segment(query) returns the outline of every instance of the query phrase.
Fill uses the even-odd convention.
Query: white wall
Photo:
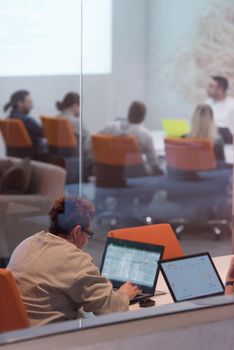
[[[180,0],[173,3],[166,0],[149,0],[149,40],[147,70],[146,76],[147,82],[147,103],[150,117],[149,120],[149,125],[154,128],[161,128],[161,119],[166,118],[189,118],[192,111],[190,105],[185,102],[177,92],[175,88],[176,82],[172,85],[172,78],[175,73],[174,68],[174,64],[176,60],[176,52],[175,47],[182,47],[187,44],[184,42],[183,31],[187,26],[187,19],[183,13],[183,7]]]
[[[145,92],[144,75],[145,63],[145,15],[146,9],[144,0],[113,0],[113,71],[111,75],[89,75],[83,77],[84,105],[83,113],[85,126],[92,132],[96,131],[103,127],[107,120],[111,120],[117,116],[125,116],[128,107],[133,99],[146,100]],[[2,107],[8,100],[11,93],[19,89],[26,89],[30,91],[33,97],[35,106],[32,115],[37,116],[41,114],[56,114],[56,110],[54,106],[56,100],[61,99],[67,91],[79,91],[79,76],[54,76],[52,77],[32,77],[0,78],[0,107]]]
[[[231,58],[229,63],[222,60],[224,50],[232,57],[234,53],[232,46],[225,47],[227,39],[232,40],[234,24],[227,16],[232,0],[199,0],[195,1],[179,0],[175,1],[167,0],[113,0],[113,25],[112,74],[106,75],[87,75],[83,77],[84,114],[84,123],[91,132],[97,131],[105,125],[107,121],[119,116],[126,116],[127,109],[132,100],[139,99],[146,103],[148,109],[146,124],[153,129],[161,128],[161,118],[190,118],[196,104],[205,99],[205,86],[209,75],[220,73],[234,78],[234,71]],[[35,107],[32,115],[47,114],[56,114],[55,101],[62,98],[66,92],[79,89],[79,76],[53,76],[55,77],[13,78],[0,78],[0,108],[8,99],[10,94],[14,91],[21,88],[30,90],[33,96]],[[220,41],[220,35],[225,35],[225,40]],[[212,30],[217,26],[217,34]]]
[[[231,15],[233,7],[233,0],[198,0],[194,1],[182,0],[149,0],[148,36],[149,42],[146,69],[147,103],[149,112],[149,125],[153,128],[159,127],[161,118],[191,118],[195,106],[206,99],[206,87],[209,77],[213,75],[223,75],[227,77],[231,86],[229,93],[234,95],[234,72],[233,63],[234,50],[233,45],[229,44],[233,41],[234,24]]]

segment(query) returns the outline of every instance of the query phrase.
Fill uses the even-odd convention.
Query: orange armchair
[[[5,269],[0,269],[0,289],[1,293],[0,304],[0,332],[10,331],[29,327],[29,320],[22,301],[13,276],[9,270]]]
[[[165,148],[167,165],[172,168],[179,170],[194,172],[199,171],[203,171],[215,169],[217,167],[216,162],[213,146],[210,141],[206,140],[201,140],[189,138],[175,139],[171,139],[167,138],[169,139],[165,139]]]
[[[184,203],[182,198],[189,198],[191,195],[191,208],[195,208],[199,206],[200,213],[203,212],[202,219],[200,216],[200,224],[211,227],[215,238],[219,239],[222,232],[222,226],[226,230],[229,226],[225,216],[220,218],[220,215],[217,211],[220,192],[215,191],[214,182],[218,175],[213,171],[218,168],[213,144],[208,139],[195,139],[191,138],[173,139],[165,139],[165,148],[168,174],[178,180],[184,180],[184,186],[182,188],[181,196],[177,194],[175,201],[178,203]],[[189,182],[186,187],[186,180],[202,180],[204,179],[209,179],[206,183],[207,189],[210,189],[210,194],[204,195],[202,188],[197,187],[195,191],[192,190],[193,187]],[[182,233],[186,225],[190,224],[191,219],[184,218],[179,216],[180,217],[173,218],[171,222],[178,225],[175,230],[178,235]],[[212,197],[210,200],[210,205],[208,205],[206,200],[211,194],[213,197],[216,192],[217,194],[217,198]],[[209,170],[209,178],[199,173],[204,172]],[[220,182],[220,186],[224,186],[222,191],[226,191],[224,184]],[[227,172],[222,175],[222,171],[219,176],[228,176]],[[168,192],[168,197],[170,197],[170,192]],[[182,205],[190,205],[187,203]]]
[[[98,186],[109,187],[124,187],[126,183],[126,177],[134,172],[140,176],[145,176],[144,166],[138,144],[134,137],[130,136],[113,136],[101,134],[94,134],[92,138],[93,153],[95,162],[96,176],[96,183]]]
[[[77,147],[78,143],[71,125],[67,119],[62,117],[57,117],[41,116],[41,119],[45,136],[48,142],[50,153],[53,154],[67,157],[77,155],[78,151]]]
[[[9,119],[0,119],[0,130],[3,136],[7,149],[7,155],[10,156],[20,157],[31,156],[33,152],[32,141],[30,136],[22,120],[14,118]]]
[[[153,225],[143,226],[127,228],[113,230],[108,233],[108,237],[116,238],[121,239],[153,244],[163,245],[165,248],[163,256],[163,259],[169,259],[184,256],[184,253],[170,225],[168,224],[157,224]]]
[[[78,140],[75,135],[72,127],[70,123],[66,118],[60,117],[41,116],[41,119],[45,136],[47,140],[49,148],[49,153],[44,157],[44,161],[63,167],[67,172],[67,176],[66,183],[77,183],[79,180],[79,155]]]

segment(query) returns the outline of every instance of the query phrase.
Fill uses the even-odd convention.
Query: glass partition
[[[83,122],[91,133],[93,150],[94,173],[89,182],[82,185],[82,195],[95,202],[97,213],[94,224],[97,234],[89,248],[100,263],[107,232],[113,229],[152,224],[170,223],[186,254],[204,251],[210,251],[213,256],[231,253],[231,231],[230,226],[231,214],[233,145],[222,139],[221,116],[209,108],[215,99],[209,90],[213,80],[212,76],[222,76],[228,79],[229,83],[228,95],[232,96],[232,78],[229,67],[217,58],[217,52],[224,52],[217,42],[219,35],[212,34],[212,22],[218,23],[220,37],[226,22],[230,24],[229,29],[225,35],[230,36],[231,24],[227,17],[230,2],[203,2],[189,3],[183,0],[172,4],[167,1],[128,1],[108,1],[105,7],[109,12],[112,3],[112,19],[109,23],[109,14],[105,13],[106,25],[106,34],[111,31],[108,41],[104,39],[99,44],[106,59],[111,57],[109,69],[101,74],[83,74]],[[83,10],[84,28],[94,14],[84,6]],[[84,44],[83,58],[85,63],[87,51]],[[99,56],[95,56],[93,50],[91,57],[101,61]],[[231,129],[230,123],[226,126]]]
[[[49,221],[48,214],[56,197],[67,194],[67,184],[74,184],[78,187],[79,177],[79,103],[81,60],[81,6],[80,1],[73,0],[57,2],[53,0],[47,1],[34,1],[0,1],[1,33],[1,60],[0,83],[2,92],[0,97],[1,113],[0,127],[1,133],[1,159],[0,163],[1,189],[0,203],[1,209],[1,236],[0,251],[1,265],[5,266],[11,253],[21,241],[42,230],[48,231]]]
[[[213,257],[231,254],[233,151],[232,135],[233,131],[232,115],[234,111],[233,92],[233,73],[231,61],[232,47],[229,42],[233,31],[231,1],[215,0],[190,2],[183,0],[172,1],[164,0],[95,0],[39,1],[28,1],[6,1],[0,1],[1,31],[3,38],[0,78],[1,94],[0,103],[5,109],[0,120],[1,139],[0,182],[1,193],[0,200],[1,217],[0,244],[1,267],[5,267],[13,250],[25,239],[42,230],[47,232],[50,224],[49,213],[56,198],[60,196],[80,196],[95,204],[96,214],[89,229],[96,233],[85,249],[99,268],[108,233],[113,230],[134,227],[146,226],[157,234],[159,227],[151,225],[170,224],[173,230],[172,235],[185,254],[189,254],[209,251]],[[147,235],[139,232],[139,240],[147,241]]]

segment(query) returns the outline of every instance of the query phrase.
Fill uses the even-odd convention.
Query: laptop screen
[[[159,271],[158,262],[160,260],[165,248],[161,246],[148,244],[131,241],[108,238],[103,257],[101,267],[101,274],[110,280],[115,288],[120,287],[124,282],[130,281],[135,284],[136,284],[142,288],[143,292],[150,292],[154,293],[155,288]]]
[[[188,134],[190,131],[190,127],[189,122],[185,119],[163,119],[162,122],[163,128],[165,133],[167,137],[179,137],[183,135]]]
[[[222,294],[224,291],[224,286],[212,261],[209,253],[203,253],[205,254],[194,255],[176,259],[165,261],[160,263],[160,267],[168,286],[174,300],[175,301],[181,301],[199,298],[207,296]]]

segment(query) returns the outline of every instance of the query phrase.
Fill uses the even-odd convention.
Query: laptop
[[[142,294],[137,296],[131,300],[131,304],[150,297],[154,295],[159,272],[159,268],[158,263],[162,257],[164,250],[163,246],[112,238],[107,238],[102,260],[100,271],[101,271],[101,275],[109,279],[112,283],[114,289],[118,289],[123,284],[128,281],[130,281],[138,286],[142,290]],[[158,294],[164,293],[162,292]]]
[[[166,260],[159,262],[159,266],[174,301],[178,302],[220,295],[224,295],[224,285],[208,252],[200,254],[192,255],[174,259]]]
[[[189,133],[190,131],[190,127],[189,122],[185,119],[163,119],[162,122],[163,129],[165,133],[166,137],[180,137]]]

